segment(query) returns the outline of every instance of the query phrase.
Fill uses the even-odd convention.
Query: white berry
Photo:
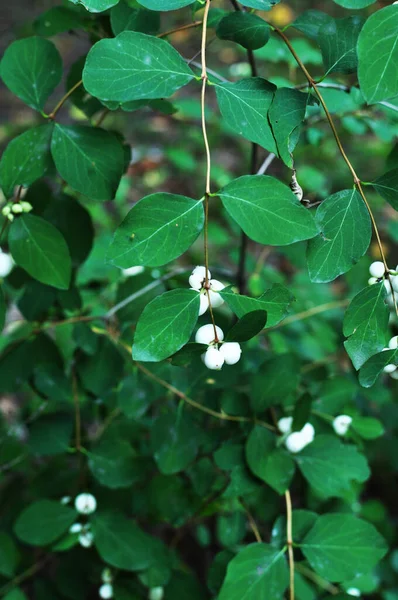
[[[300,432],[304,439],[307,443],[311,443],[314,439],[315,435],[315,430],[312,424],[308,423],[306,423]]]
[[[22,208],[21,204],[18,203],[14,203],[12,206],[12,212],[15,214],[19,214],[23,212],[23,208]]]
[[[30,212],[33,208],[33,207],[29,202],[25,201],[21,201],[20,204],[23,210],[23,212]]]
[[[219,350],[223,357],[226,364],[229,365],[234,365],[240,360],[242,351],[239,343],[235,342],[227,342],[222,344]]]
[[[398,276],[390,276],[393,289],[394,289],[394,292],[398,292]]]
[[[142,266],[132,266],[132,267],[125,269],[122,270],[123,275],[126,277],[136,276],[144,271],[144,267]]]
[[[215,341],[215,335],[214,328],[212,324],[206,324],[208,325],[201,326],[196,333],[195,338],[195,342],[208,345]],[[217,325],[216,327],[217,337],[220,342],[224,339],[224,334],[222,330]]]
[[[334,419],[332,424],[333,428],[337,435],[342,436],[344,436],[347,432],[352,422],[352,417],[348,415],[339,415]]]
[[[361,593],[359,589],[355,588],[350,588],[348,589],[347,590],[347,594],[352,596],[359,597],[361,596]]]
[[[210,298],[210,300],[212,307],[216,308],[220,306],[224,303],[224,301],[220,294],[218,292],[225,288],[224,283],[223,285],[220,281],[213,279],[209,281],[210,288],[209,292]]]
[[[394,337],[390,339],[388,346],[388,348],[394,350],[398,348],[398,336],[394,336]]]
[[[385,267],[383,262],[379,261],[375,261],[370,265],[369,272],[372,277],[380,278],[384,277],[385,273]]]
[[[189,278],[189,283],[192,288],[199,290],[201,289],[204,281],[206,277],[206,268],[203,266],[199,266],[195,267],[191,274]],[[211,277],[211,274],[209,270],[207,271],[208,275],[208,279],[212,278]]]
[[[80,533],[83,529],[83,525],[81,523],[75,522],[77,523],[72,524],[70,528],[69,529],[69,533],[74,534]]]
[[[109,583],[105,583],[100,587],[99,592],[99,596],[103,599],[105,600],[110,599],[113,597],[113,586]]]
[[[212,370],[220,370],[224,363],[224,357],[221,352],[217,348],[213,347],[209,347],[206,352],[204,358],[204,363],[206,367]]]
[[[0,250],[0,277],[6,277],[11,271],[14,265],[14,262],[12,258],[9,254],[4,253]]]
[[[11,208],[12,208],[10,204],[4,206],[2,210],[2,214],[5,216],[8,216],[11,212]]]
[[[289,433],[291,430],[293,422],[293,417],[283,417],[277,423],[279,431],[284,434]]]
[[[149,590],[148,599],[151,600],[163,600],[164,594],[164,588],[160,586],[152,588]]]
[[[64,505],[65,505],[69,504],[72,498],[69,496],[65,496],[61,498],[60,503]]]
[[[204,314],[207,310],[209,307],[209,302],[208,297],[206,293],[200,293],[200,303],[198,315],[200,316]]]
[[[92,494],[86,493],[82,493],[76,497],[75,502],[75,507],[77,511],[81,514],[86,514],[86,515],[94,513],[97,507],[97,502],[95,498]]]
[[[81,546],[87,548],[91,547],[93,543],[94,539],[93,533],[89,531],[80,534],[78,539]]]
[[[292,453],[297,453],[301,451],[308,443],[304,437],[300,432],[292,432],[287,438],[285,442],[286,448]]]
[[[385,374],[386,373],[389,374],[394,373],[397,369],[397,367],[393,364],[389,364],[385,366],[383,370]]]
[[[378,283],[378,279],[375,277],[370,277],[368,281],[368,285],[373,285]]]

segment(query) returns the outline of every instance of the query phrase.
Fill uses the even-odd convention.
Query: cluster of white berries
[[[6,277],[11,271],[14,265],[14,262],[12,258],[9,254],[3,252],[0,247],[0,277]]]
[[[219,281],[215,279],[211,279],[211,274],[208,269],[207,272],[208,290],[205,286],[206,278],[206,268],[203,266],[196,266],[189,277],[189,284],[193,290],[197,291],[200,295],[200,299],[199,316],[203,315],[209,307],[209,297],[210,299],[211,308],[216,308],[222,305],[224,301],[218,292],[220,292],[225,286]]]
[[[395,293],[398,293],[398,265],[395,271],[391,269],[389,269],[387,274],[384,263],[380,261],[375,261],[370,265],[369,272],[371,276],[368,281],[368,285],[373,285],[382,281],[386,289],[387,293],[387,303],[392,307],[394,306],[394,302],[391,285]]]
[[[224,364],[233,365],[239,361],[241,356],[241,348],[239,343],[235,342],[223,342],[224,338],[224,334],[220,327],[208,324],[199,328],[195,336],[195,341],[201,344],[205,344],[209,347],[202,356],[202,360],[207,367],[212,370],[220,370]]]
[[[348,415],[343,414],[338,416],[333,420],[333,421],[332,425],[334,430],[337,435],[341,436],[345,436],[349,429],[351,425],[352,421],[352,417]]]
[[[91,547],[94,540],[94,536],[91,530],[91,527],[89,523],[74,522],[69,529],[69,533],[74,534],[78,534],[78,540],[81,546],[87,548]],[[74,505],[77,512],[83,515],[89,515],[95,512],[97,505],[96,497],[89,493],[80,493],[75,499]],[[67,496],[60,501],[64,504],[67,503]]]
[[[11,202],[7,203],[7,205],[3,207],[2,212],[3,216],[5,216],[11,223],[14,219],[14,215],[24,213],[30,212],[33,208],[29,202],[23,201],[17,202]]]
[[[107,568],[103,570],[101,576],[102,584],[99,589],[99,597],[105,600],[113,598],[113,584],[112,586],[113,577],[112,573],[110,569]]]
[[[315,430],[311,423],[306,423],[300,431],[293,432],[291,431],[293,423],[293,417],[283,417],[278,422],[278,428],[286,437],[284,442],[287,449],[292,453],[298,453],[313,441],[315,436]]]
[[[389,364],[384,367],[384,372],[388,374],[394,379],[398,380],[398,366],[394,364]],[[384,348],[383,351],[392,350],[396,350],[398,347],[398,336],[393,336],[395,337],[391,338],[388,344],[388,347]]]

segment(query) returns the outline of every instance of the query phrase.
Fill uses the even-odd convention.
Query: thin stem
[[[183,400],[192,407],[221,420],[235,422],[251,422],[273,431],[275,430],[274,427],[265,422],[256,420],[249,417],[237,416],[232,416],[222,412],[218,412],[204,406],[190,398],[183,392],[159,377],[150,371],[140,363],[135,363],[138,369],[151,379]]]
[[[257,172],[257,175],[261,175],[267,172],[268,169],[276,157],[275,153],[270,153],[266,158],[260,167]]]
[[[325,580],[303,564],[299,562],[296,566],[296,570],[302,574],[316,584],[322,589],[329,592],[333,595],[336,595],[340,593],[339,588]]]
[[[93,127],[100,127],[100,126],[110,111],[109,109],[105,109],[100,115],[98,119],[93,125]]]
[[[53,120],[58,112],[67,100],[73,93],[73,92],[81,86],[83,82],[82,78],[64,95],[55,107],[52,112],[48,115],[47,119]]]
[[[201,65],[202,69],[201,76],[202,81],[201,98],[201,116],[202,130],[206,156],[206,174],[204,204],[205,215],[204,230],[204,244],[205,280],[204,286],[207,294],[210,315],[214,331],[214,339],[217,344],[218,341],[217,331],[213,312],[211,304],[211,300],[209,290],[209,241],[208,237],[209,215],[209,200],[211,193],[211,155],[207,132],[206,119],[206,92],[208,79],[206,63],[206,52],[207,30],[208,17],[211,0],[206,0],[203,22],[201,48]]]
[[[295,567],[294,561],[293,542],[293,535],[292,530],[293,524],[292,509],[292,505],[290,492],[288,489],[285,493],[286,505],[287,529],[287,541],[289,561],[290,583],[290,600],[294,600],[295,596],[295,587],[294,583]]]
[[[245,502],[242,497],[241,498],[240,496],[239,501],[245,511],[246,514],[251,528],[256,540],[258,543],[262,543],[262,538],[255,520]]]
[[[0,590],[0,596],[3,596],[11,590],[37,573],[48,563],[51,557],[47,556],[27,569],[22,573],[18,575],[11,581],[4,585]]]
[[[334,122],[323,97],[317,86],[317,84],[310,74],[294,49],[286,35],[278,27],[273,27],[274,30],[282,39],[295,59],[299,67],[305,76],[309,84],[313,89],[319,100],[322,106],[340,152],[350,171],[353,177],[354,184],[362,198],[370,216],[382,260],[384,264],[386,277],[389,281],[394,302],[397,314],[398,316],[398,307],[396,302],[394,288],[388,271],[388,267],[380,236],[377,224],[371,208],[363,190],[360,180],[353,166],[346,153],[341,141]]]
[[[195,21],[195,22],[178,27],[159,34],[155,37],[162,38],[163,38],[178,32],[197,27],[201,25],[202,25],[203,21]]]
[[[280,328],[297,321],[301,321],[320,313],[339,308],[343,308],[349,304],[350,300],[344,299],[345,300],[331,302],[316,306],[296,314],[287,317],[280,323],[268,329],[267,331]]]

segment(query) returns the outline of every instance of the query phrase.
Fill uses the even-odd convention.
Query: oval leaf
[[[174,10],[193,4],[196,0],[137,0],[139,4],[149,9],[159,11],[167,11]]]
[[[53,225],[41,218],[29,214],[18,217],[11,225],[8,238],[11,252],[15,262],[29,273],[32,277],[45,284],[61,289],[68,289],[71,276],[71,260],[68,247],[62,235]]]
[[[373,104],[393,97],[398,94],[398,81],[396,67],[398,60],[398,5],[390,5],[376,12],[368,18],[359,36],[358,43],[358,51],[359,67],[358,74],[361,90],[368,104]]]
[[[148,196],[139,201],[131,210],[116,231],[108,251],[107,261],[121,268],[128,268],[135,265],[141,265],[154,267],[163,265],[177,258],[187,250],[197,238],[203,228],[204,222],[204,212],[202,202],[183,196],[166,193],[157,193]]]
[[[15,534],[22,542],[36,546],[45,546],[55,541],[68,530],[77,517],[76,511],[69,507],[57,502],[49,500],[40,500],[28,506],[21,514],[16,521],[14,528]]]
[[[29,37],[12,43],[7,49],[0,64],[0,75],[6,85],[11,91],[28,105],[37,110],[42,110],[47,99],[61,80],[62,74],[62,60],[58,51],[51,41],[38,37]]]
[[[248,175],[239,178],[228,184],[218,192],[224,206],[228,212],[250,238],[259,243],[270,245],[288,245],[296,242],[314,237],[317,233],[317,228],[313,218],[307,209],[302,206],[288,187],[273,177],[261,175]]]
[[[137,324],[133,347],[133,359],[139,361],[157,362],[167,358],[176,352],[188,342],[197,321],[200,301],[198,292],[186,289],[178,289],[167,292],[156,298],[146,306]]]
[[[128,102],[133,100],[163,98],[171,95],[194,78],[194,74],[179,54],[169,43],[164,40],[136,32],[125,31],[113,39],[104,39],[95,44],[88,54],[83,74],[84,85],[88,92],[94,96],[106,101]]]
[[[371,241],[372,229],[369,213],[362,199],[356,190],[344,190],[331,196],[321,203],[317,210],[315,219],[321,233],[315,238],[309,241],[307,251],[307,260],[310,279],[314,282],[330,282],[340,275],[350,270],[366,252]]]
[[[218,25],[216,32],[219,38],[236,42],[247,49],[254,50],[262,47],[268,42],[270,34],[270,29],[268,24],[261,18],[253,14],[246,12],[236,11],[225,16]]]
[[[380,195],[396,210],[398,211],[398,169],[394,169],[389,171],[380,177],[375,180],[372,184]]]
[[[57,169],[62,178],[74,189],[90,198],[100,200],[111,200],[115,194],[124,170],[124,153],[123,148],[118,139],[112,134],[101,129],[81,126],[67,126],[56,124],[54,130],[51,145],[51,151]]]
[[[50,151],[50,141],[53,128],[52,123],[33,128],[23,133],[12,140],[8,145],[1,158],[0,165],[0,184],[6,198],[13,197],[15,185],[19,185],[28,186],[44,175],[51,166],[52,162]]]

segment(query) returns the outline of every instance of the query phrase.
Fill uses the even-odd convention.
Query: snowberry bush
[[[359,598],[398,599],[397,493],[398,367],[398,217],[398,3],[357,0],[312,1],[248,0],[61,0],[41,14],[34,3],[35,19],[15,25],[15,39],[5,49],[0,64],[4,100],[12,117],[1,130],[0,283],[0,596],[8,600],[87,600],[94,598],[125,600],[311,600]]]

